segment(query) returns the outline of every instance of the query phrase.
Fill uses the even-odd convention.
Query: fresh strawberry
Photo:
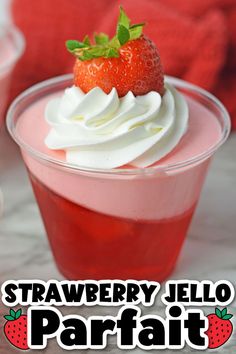
[[[209,339],[209,346],[207,346],[211,349],[217,348],[221,346],[226,342],[227,342],[231,335],[233,330],[233,326],[230,320],[233,316],[234,315],[228,314],[227,315],[227,310],[225,307],[221,312],[217,307],[215,310],[215,314],[210,314],[207,316],[209,321],[209,325],[208,329],[206,333]]]
[[[7,321],[4,327],[4,332],[6,337],[11,344],[17,348],[23,350],[28,350],[29,348],[27,342],[27,317],[26,315],[22,315],[22,311],[20,308],[19,310],[15,312],[15,311],[11,309],[10,311],[10,315],[4,316],[4,317]]]
[[[164,76],[159,54],[158,50],[154,43],[142,33],[144,23],[131,25],[129,19],[121,7],[116,35],[110,40],[106,34],[102,33],[95,36],[95,44],[91,45],[90,39],[86,36],[83,42],[69,40],[66,44],[69,51],[76,56],[76,60],[74,68],[74,84],[86,92],[97,86],[103,89],[104,92],[109,93],[114,86],[116,88],[120,97],[126,95],[128,91],[132,91],[134,95],[143,95],[151,91],[157,91],[162,95],[164,91]]]

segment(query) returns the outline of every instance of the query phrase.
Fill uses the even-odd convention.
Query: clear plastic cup
[[[198,200],[211,158],[226,139],[230,130],[230,121],[226,110],[218,100],[204,90],[180,80],[168,77],[167,81],[185,94],[198,101],[214,114],[221,128],[221,137],[213,146],[202,154],[175,164],[156,166],[140,169],[119,169],[109,170],[80,168],[76,166],[49,156],[28,146],[17,131],[17,123],[23,113],[30,105],[46,95],[60,91],[71,85],[71,76],[67,75],[49,80],[34,86],[21,94],[13,103],[8,112],[7,123],[10,134],[20,147],[32,184],[55,259],[60,271],[69,279],[97,279],[114,278],[125,279],[130,278],[162,281],[170,274],[174,267],[182,246],[194,211]]]
[[[3,122],[4,117],[4,113],[6,106],[9,88],[11,79],[11,75],[15,65],[22,55],[24,51],[25,45],[25,41],[23,36],[21,32],[15,27],[11,25],[0,25],[0,129]]]

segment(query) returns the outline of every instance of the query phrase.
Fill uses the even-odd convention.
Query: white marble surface
[[[227,279],[236,284],[236,192],[235,184],[236,178],[236,164],[235,160],[236,142],[236,134],[234,134],[217,154],[215,158],[204,188],[200,202],[176,269],[171,279],[182,279],[186,278],[203,280],[208,279],[213,280]],[[0,140],[0,182],[4,195],[4,212],[0,221],[0,284],[6,280],[12,279],[37,278],[46,280],[54,278],[61,279],[60,275],[55,267],[32,191],[24,169],[18,149],[10,140],[6,133],[2,130]],[[87,309],[81,307],[78,311],[81,315],[115,313],[113,308],[102,309],[98,307]],[[7,343],[0,328],[0,354],[5,354],[18,352]],[[233,339],[224,347],[218,351],[229,354],[236,352],[236,334]],[[64,352],[52,342],[49,349],[43,352],[53,354],[59,354]],[[149,310],[160,314],[164,311],[164,307],[158,303]],[[114,344],[113,338],[107,350],[115,353],[120,352]],[[0,327],[3,325],[2,315],[7,311],[0,305]],[[236,306],[235,301],[230,308],[236,317]],[[182,352],[190,354],[191,349],[187,348]],[[135,354],[142,351],[134,350]],[[42,351],[33,351],[38,354]],[[166,354],[172,351],[165,351]]]

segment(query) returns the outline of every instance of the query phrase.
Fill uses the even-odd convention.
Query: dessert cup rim
[[[51,157],[32,148],[19,137],[16,131],[15,116],[17,107],[20,104],[31,95],[32,97],[46,88],[61,84],[72,79],[72,74],[65,74],[37,83],[21,93],[12,103],[8,109],[6,121],[8,131],[13,139],[22,150],[25,151],[42,163],[50,164],[51,166],[68,170],[75,173],[81,173],[83,172],[110,175],[142,175],[179,170],[199,163],[210,157],[226,140],[230,132],[231,124],[229,115],[223,104],[212,94],[196,85],[192,84],[180,79],[170,76],[164,76],[167,82],[184,90],[188,90],[193,93],[196,93],[214,105],[220,112],[223,122],[221,137],[216,143],[203,153],[176,163],[149,166],[144,168],[127,168],[105,169],[83,167]]]
[[[4,33],[3,39],[4,38],[6,37],[10,34],[12,37],[14,44],[14,53],[12,54],[10,59],[1,64],[0,65],[0,72],[4,72],[5,71],[12,66],[17,62],[24,52],[26,45],[25,38],[23,34],[19,29],[19,28],[12,24],[0,24],[0,29],[3,29]]]

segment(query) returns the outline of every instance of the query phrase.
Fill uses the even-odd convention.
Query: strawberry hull
[[[30,174],[31,181],[57,265],[61,272],[69,279],[101,279],[105,278],[116,279],[145,279],[163,281],[173,270],[195,208],[194,206],[183,214],[167,219],[155,221],[135,220],[114,217],[101,214],[78,205],[58,195],[46,187]]]

